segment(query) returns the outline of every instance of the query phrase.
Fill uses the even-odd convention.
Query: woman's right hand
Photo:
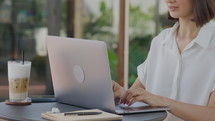
[[[124,98],[126,91],[124,88],[114,81],[112,81],[112,85],[114,97],[116,99],[117,98],[124,99]]]

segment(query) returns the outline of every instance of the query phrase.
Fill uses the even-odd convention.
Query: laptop
[[[47,36],[46,40],[50,65],[53,84],[54,91],[57,102],[88,108],[99,109],[109,112],[119,114],[125,114],[146,112],[159,111],[164,111],[169,109],[165,107],[152,107],[147,105],[143,103],[137,103],[132,106],[120,105],[122,104],[115,105],[115,102],[112,89],[112,83],[107,52],[107,48],[105,42],[101,41],[93,40],[88,40],[75,38],[71,38],[52,36]]]

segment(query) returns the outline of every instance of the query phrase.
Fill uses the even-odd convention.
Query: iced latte
[[[28,61],[24,61],[24,63],[21,61],[8,61],[8,71],[9,89],[9,101],[14,102],[20,102],[25,101],[28,95],[28,89],[30,77],[31,64],[32,63]]]

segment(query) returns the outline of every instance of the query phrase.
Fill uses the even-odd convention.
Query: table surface
[[[51,111],[52,108],[55,107],[59,108],[61,112],[66,112],[79,110],[83,110],[84,108],[64,104],[56,102],[42,102],[32,103],[31,105],[25,106],[15,106],[7,105],[3,102],[1,102],[0,105],[0,119],[6,119],[17,121],[17,120],[28,121],[36,121],[34,120],[46,121],[46,120],[41,118],[41,113],[48,112],[46,111]],[[164,111],[162,112],[156,112],[146,113],[134,114],[124,115],[123,117],[123,121],[162,121],[167,115],[168,114]]]

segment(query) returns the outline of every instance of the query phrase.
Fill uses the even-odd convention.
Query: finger
[[[125,102],[127,105],[133,97],[132,94],[130,94],[126,97]]]
[[[120,103],[123,104],[125,104],[127,95],[128,95],[129,91],[130,90],[126,90],[124,93],[124,94],[121,98],[121,99]]]
[[[136,102],[141,102],[145,103],[149,105],[152,105],[148,102],[149,101],[145,99],[146,95],[141,95],[143,94],[136,96],[135,95],[134,100],[133,98],[129,104],[130,104],[130,105]]]
[[[126,91],[122,93],[124,94],[122,96],[121,94],[120,100],[120,104],[124,104],[126,95]]]
[[[130,90],[126,98],[126,104],[128,104],[133,97],[137,96],[137,90],[135,89],[131,90]]]
[[[121,97],[120,103],[123,104],[125,104],[126,99],[125,101],[127,95],[126,95],[128,93],[125,93],[125,95],[123,97]]]
[[[125,103],[128,104],[131,99],[131,98],[135,97],[134,96],[133,92],[134,94],[134,90],[130,90],[128,93],[127,97],[126,95]]]
[[[132,97],[127,105],[129,106],[138,101],[136,99],[135,96],[133,99]]]
[[[125,95],[122,101],[124,105],[125,104],[126,104],[127,99],[130,94],[130,90],[131,89],[127,90]]]

